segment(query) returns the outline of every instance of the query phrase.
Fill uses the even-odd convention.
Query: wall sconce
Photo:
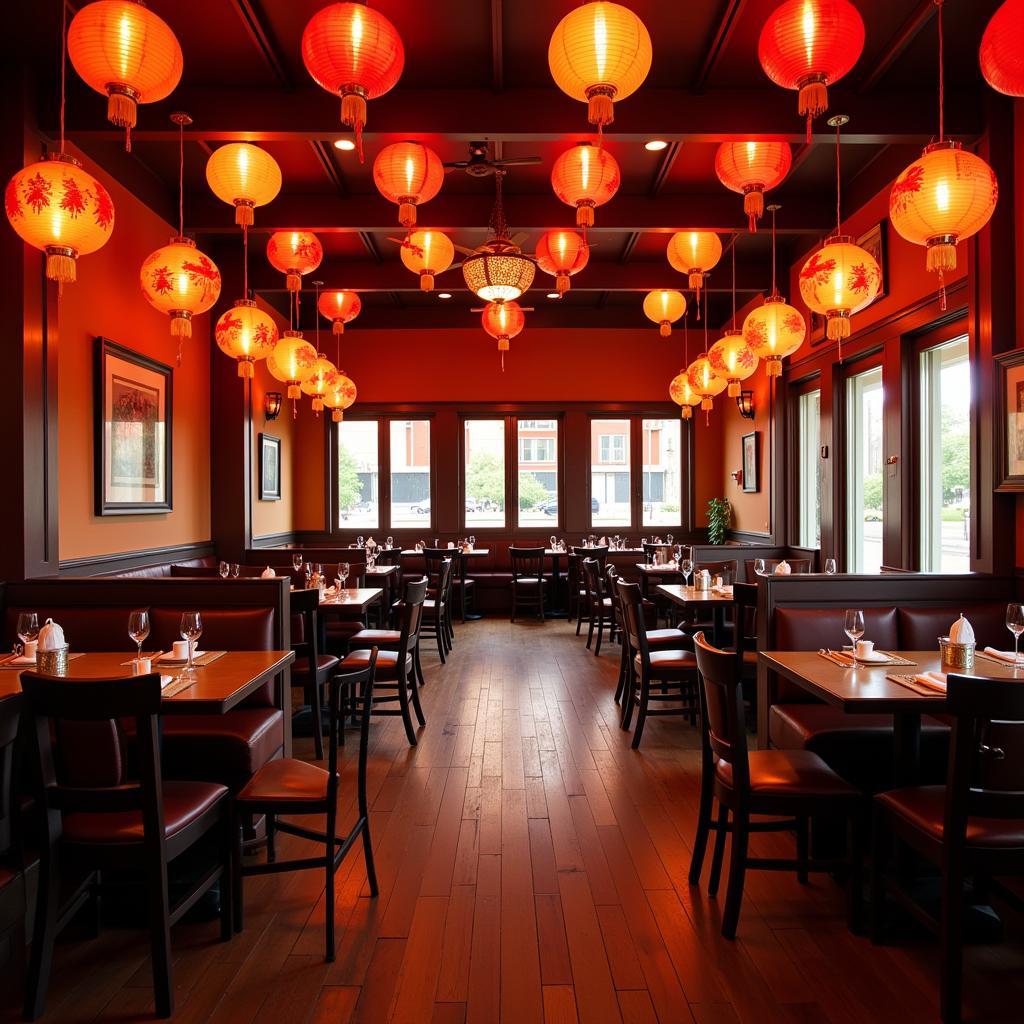
[[[752,390],[743,390],[736,398],[736,404],[742,418],[753,420],[755,417],[754,400],[753,402],[754,394]]]
[[[264,397],[264,414],[266,422],[270,422],[276,419],[280,414],[282,406],[282,392],[272,391],[274,392],[267,392]]]
[[[732,478],[737,485],[741,485],[743,476],[743,470],[737,470],[730,474]]]

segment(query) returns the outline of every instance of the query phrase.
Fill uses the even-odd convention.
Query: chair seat
[[[380,629],[364,629],[350,637],[349,641],[350,645],[358,643],[380,644],[389,643],[396,643],[400,642],[401,634],[400,630]]]
[[[298,803],[321,802],[326,800],[329,776],[328,772],[306,761],[290,758],[282,758],[268,763],[255,774],[236,797],[238,803]]]
[[[945,786],[935,785],[892,790],[874,797],[877,803],[892,814],[938,843],[943,842],[946,790]],[[1006,850],[1024,848],[1024,820],[970,817],[967,824],[966,843],[969,848]]]
[[[398,651],[378,651],[375,677],[376,681],[396,681],[397,675]],[[371,649],[359,649],[350,652],[341,663],[341,671],[359,671],[369,663]],[[407,674],[411,671],[412,661],[412,656],[407,653],[405,661]]]
[[[66,815],[63,822],[63,840],[69,843],[93,845],[137,844],[142,842],[144,835],[142,811],[124,811],[108,813],[79,812]],[[225,786],[212,783],[192,781],[188,782],[165,782],[162,787],[165,836],[170,839],[194,822],[229,794]]]
[[[520,577],[512,579],[513,586],[531,587],[536,587],[539,585],[543,585],[545,581],[543,579],[536,577]]]
[[[660,629],[647,629],[646,634],[647,642],[649,646],[662,648],[674,645],[676,646],[689,640],[688,636],[683,631],[672,628],[664,628]]]
[[[326,654],[318,655],[316,671],[317,678],[322,680],[337,668],[340,660],[337,656]],[[291,676],[293,686],[304,685],[309,675],[309,666],[308,657],[299,656],[292,667]]]
[[[678,671],[696,671],[697,665],[695,655],[689,651],[677,649],[663,649],[649,651],[650,664],[652,672],[657,673],[671,670]],[[638,672],[641,667],[641,660],[638,654],[635,659]]]
[[[757,795],[771,796],[861,798],[861,792],[838,775],[817,755],[809,751],[768,750],[748,752],[751,793]],[[724,787],[733,788],[733,772],[731,764],[720,760],[716,765],[716,778]]]

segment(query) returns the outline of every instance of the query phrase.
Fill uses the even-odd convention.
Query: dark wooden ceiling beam
[[[495,93],[501,93],[504,88],[503,41],[503,0],[491,0],[491,39],[492,61],[492,88]]]
[[[875,87],[893,64],[935,15],[937,8],[935,0],[921,0],[900,28],[887,43],[868,72],[860,81],[859,92],[866,93]]]
[[[333,146],[320,140],[310,140],[310,144],[316,157],[326,176],[335,188],[339,196],[344,197],[348,195],[348,190],[332,152]]]
[[[621,265],[627,263],[630,259],[640,238],[640,232],[632,232],[628,237],[619,256],[619,261]]]
[[[293,82],[271,33],[265,22],[257,0],[230,0],[231,5],[241,20],[249,36],[263,60],[286,90],[291,90]]]
[[[725,0],[715,33],[707,49],[700,68],[691,85],[693,92],[702,94],[718,61],[726,47],[747,0]]]
[[[649,191],[650,198],[655,198],[659,195],[667,180],[682,148],[682,142],[676,141],[670,143],[664,152],[660,161]]]

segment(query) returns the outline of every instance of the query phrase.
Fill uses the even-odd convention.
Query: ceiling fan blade
[[[516,247],[521,246],[524,241],[529,237],[529,233],[521,230],[513,235],[510,240]]]
[[[449,266],[448,270],[453,270],[460,269],[463,265],[460,261],[459,263],[455,263]]]
[[[468,247],[457,244],[454,244],[454,249],[458,252],[466,256],[471,256],[476,254],[476,250]]]
[[[444,163],[443,166],[445,170],[458,169],[465,169],[468,165],[468,161],[454,161]]]
[[[542,158],[538,156],[528,156],[526,157],[500,159],[491,161],[492,165],[500,167],[507,166],[513,166],[534,165],[542,163]]]
[[[387,240],[395,243],[399,245],[406,245],[406,239],[391,236],[387,236]]]

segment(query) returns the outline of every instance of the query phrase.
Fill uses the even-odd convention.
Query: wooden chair
[[[569,595],[568,610],[570,622],[575,615],[577,623],[576,635],[579,635],[585,611],[589,612],[589,600],[582,565],[585,558],[594,558],[599,562],[600,573],[604,573],[609,549],[606,545],[598,547],[572,547],[567,557],[567,586]]]
[[[887,893],[940,938],[940,1000],[942,1020],[948,1023],[961,1020],[964,901],[964,881],[968,876],[985,886],[1001,876],[1024,874],[1024,691],[1019,681],[948,675],[945,714],[953,717],[947,785],[902,788],[879,794],[874,799],[871,939],[879,941],[882,904]],[[918,905],[886,871],[893,837],[939,867],[941,874],[941,912],[939,921]],[[1019,907],[1019,899],[1006,894]]]
[[[361,631],[350,638],[348,646],[350,651],[355,650],[376,647],[380,650],[396,651],[401,643],[402,633],[400,629],[378,629],[370,628]],[[412,649],[414,669],[418,685],[424,686],[424,679],[420,656],[420,644],[421,634],[417,634]],[[397,603],[399,607],[404,607],[404,600]],[[428,582],[424,576],[421,580],[412,582]]]
[[[378,650],[371,714],[383,716],[401,716],[410,745],[417,746],[417,737],[411,721],[410,706],[413,708],[420,726],[425,726],[415,675],[413,652],[418,644],[428,580],[424,578],[416,581],[407,581],[402,608],[402,624],[399,643],[394,651]],[[370,650],[363,648],[351,651],[340,664],[340,671],[346,674],[362,670],[370,661]],[[381,706],[395,702],[399,705],[397,709]]]
[[[596,558],[584,558],[582,563],[584,583],[587,595],[588,610],[587,619],[589,627],[586,646],[590,650],[596,632],[596,642],[593,653],[599,657],[605,626],[611,632],[614,627],[614,615],[611,598],[605,595],[602,580],[602,566]]]
[[[293,687],[303,687],[304,701],[311,709],[315,758],[322,761],[324,755],[322,709],[325,684],[339,664],[339,657],[320,652],[319,591],[314,589],[293,591],[289,598],[294,623],[296,615],[301,623],[301,635],[296,643],[293,636],[292,650],[297,654],[291,670],[291,682]]]
[[[235,844],[228,788],[214,783],[162,781],[159,748],[160,674],[112,679],[55,678],[24,672],[21,681],[29,716],[29,741],[35,776],[35,795],[41,819],[39,883],[29,975],[24,1008],[25,1018],[35,1020],[43,1013],[57,934],[85,902],[87,893],[79,889],[64,907],[59,906],[60,865],[91,872],[136,870],[143,874],[157,1015],[169,1018],[174,1006],[170,951],[170,929],[214,883],[221,882],[221,940],[228,941],[232,933],[233,857]],[[58,770],[50,735],[55,732],[60,747],[62,727],[93,722],[115,732],[118,718],[134,718],[139,781],[126,781],[123,777],[91,778],[89,786],[67,776],[76,766],[63,763]],[[167,867],[209,833],[218,832],[219,861],[203,869],[191,887],[170,906]]]
[[[378,890],[369,825],[366,783],[369,720],[372,707],[377,648],[371,648],[364,668],[344,675],[334,674],[329,683],[329,719],[328,763],[326,771],[305,761],[291,758],[273,760],[262,767],[237,795],[235,804],[238,817],[251,819],[265,814],[267,839],[266,863],[243,865],[240,841],[235,848],[235,869],[237,882],[235,930],[241,931],[243,920],[242,877],[318,868],[325,870],[326,945],[325,958],[329,963],[335,959],[335,874],[351,848],[361,836],[370,894],[376,898]],[[359,709],[360,741],[357,774],[358,817],[350,830],[343,836],[336,836],[339,786],[338,737],[343,731],[342,716],[356,705]],[[280,861],[276,860],[275,833],[282,832],[325,845],[323,855]],[[291,818],[310,815],[324,816],[325,824],[323,832],[294,823]]]
[[[427,560],[428,588],[423,610],[422,635],[424,639],[435,639],[440,662],[446,663],[447,653],[452,649],[454,633],[450,618],[452,586],[452,579],[456,564],[455,558],[449,552],[445,558]]]
[[[0,699],[0,996],[9,999],[14,995],[5,982],[20,983],[24,966],[26,889],[19,837],[17,833],[17,799],[15,761],[16,742],[23,704],[20,693]]]
[[[651,716],[686,716],[692,724],[695,720],[697,707],[697,667],[694,653],[682,647],[650,649],[643,614],[643,601],[639,584],[631,584],[619,579],[617,583],[625,625],[625,638],[629,646],[630,668],[625,685],[621,727],[627,731],[631,725],[634,708],[638,708],[638,718],[632,742],[633,750],[639,747],[647,718]]]
[[[697,606],[686,610],[684,627],[692,634],[700,630],[711,632],[716,630],[716,621],[712,618],[707,618],[707,607]],[[713,580],[716,575],[729,573],[734,583],[737,577],[738,561],[734,559],[727,560],[695,562],[693,575],[691,581],[696,578],[696,574],[705,569],[709,571]],[[728,622],[721,622],[727,630],[732,625]],[[716,637],[720,643],[722,638]]]
[[[719,886],[726,832],[733,834],[730,868],[721,932],[726,938],[735,939],[747,869],[793,870],[803,884],[809,871],[846,871],[849,923],[855,929],[859,921],[861,874],[860,822],[864,796],[811,751],[774,749],[748,752],[740,676],[736,654],[709,645],[701,632],[694,637],[697,664],[699,668],[702,732],[701,787],[697,827],[689,875],[690,884],[699,884],[709,833],[716,832],[708,892],[715,896]],[[845,818],[849,828],[849,855],[841,859],[810,858],[808,819],[817,815]],[[795,859],[750,857],[747,850],[750,832],[797,830],[797,854]],[[718,817],[713,821],[713,801],[718,800]],[[773,818],[769,821],[751,821],[752,816]]]
[[[544,580],[545,548],[542,546],[525,548],[510,547],[509,552],[512,576],[512,606],[511,621],[514,622],[521,605],[534,610],[542,622],[544,621],[545,579]]]

